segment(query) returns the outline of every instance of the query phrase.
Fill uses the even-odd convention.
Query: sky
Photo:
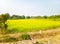
[[[18,15],[33,16],[41,16],[45,15],[50,16],[51,15],[60,14],[60,0],[0,0],[0,14],[5,13],[9,13],[11,15],[15,14]]]

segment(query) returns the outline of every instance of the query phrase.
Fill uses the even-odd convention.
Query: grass
[[[51,20],[47,19],[22,19],[18,20],[9,20],[7,21],[8,25],[8,29],[11,31],[20,32],[27,32],[36,31],[49,29],[54,28],[60,27],[60,21],[58,20],[55,21],[50,19]]]

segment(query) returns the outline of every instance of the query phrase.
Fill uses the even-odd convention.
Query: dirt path
[[[42,31],[41,30],[37,32],[30,32],[26,33],[29,34],[31,36],[32,40],[26,40],[20,41],[13,43],[0,43],[1,44],[34,44],[32,43],[37,41],[44,44],[60,44],[60,28],[55,28],[57,29],[54,29]],[[17,33],[15,34],[8,34],[8,35],[13,37],[17,37],[23,34],[24,33]]]

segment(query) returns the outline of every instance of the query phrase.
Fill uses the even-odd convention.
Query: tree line
[[[54,15],[48,16],[44,15],[46,16],[26,16],[22,15],[22,16],[17,15],[13,15],[8,18],[11,19],[56,19],[60,18],[60,14],[58,15]]]
[[[7,15],[10,17],[8,18],[12,20],[13,19],[56,19],[60,18],[60,14],[56,15],[46,16],[47,15],[43,16],[28,16],[20,15],[22,16],[16,15],[15,14],[11,16],[10,15],[9,13],[5,13],[6,16]],[[2,14],[1,13],[0,18],[1,16],[2,15],[3,15],[5,14]]]

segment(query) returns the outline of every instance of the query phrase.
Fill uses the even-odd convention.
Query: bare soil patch
[[[13,43],[13,44],[17,43],[15,44],[34,44],[32,43],[38,41],[39,43],[42,42],[44,44],[48,44],[50,41],[50,44],[60,44],[60,28],[55,28],[57,29],[45,30],[41,31],[41,30],[37,32],[30,32],[26,33],[29,34],[32,40],[21,40],[16,42],[12,42],[11,44]],[[20,39],[18,37],[22,35],[24,33],[16,33],[14,34],[6,34],[10,36],[10,37],[14,37]],[[0,43],[1,44],[9,44],[11,43],[9,42],[7,43]],[[0,36],[0,37],[1,38],[3,35]],[[5,34],[4,36],[6,36]]]

